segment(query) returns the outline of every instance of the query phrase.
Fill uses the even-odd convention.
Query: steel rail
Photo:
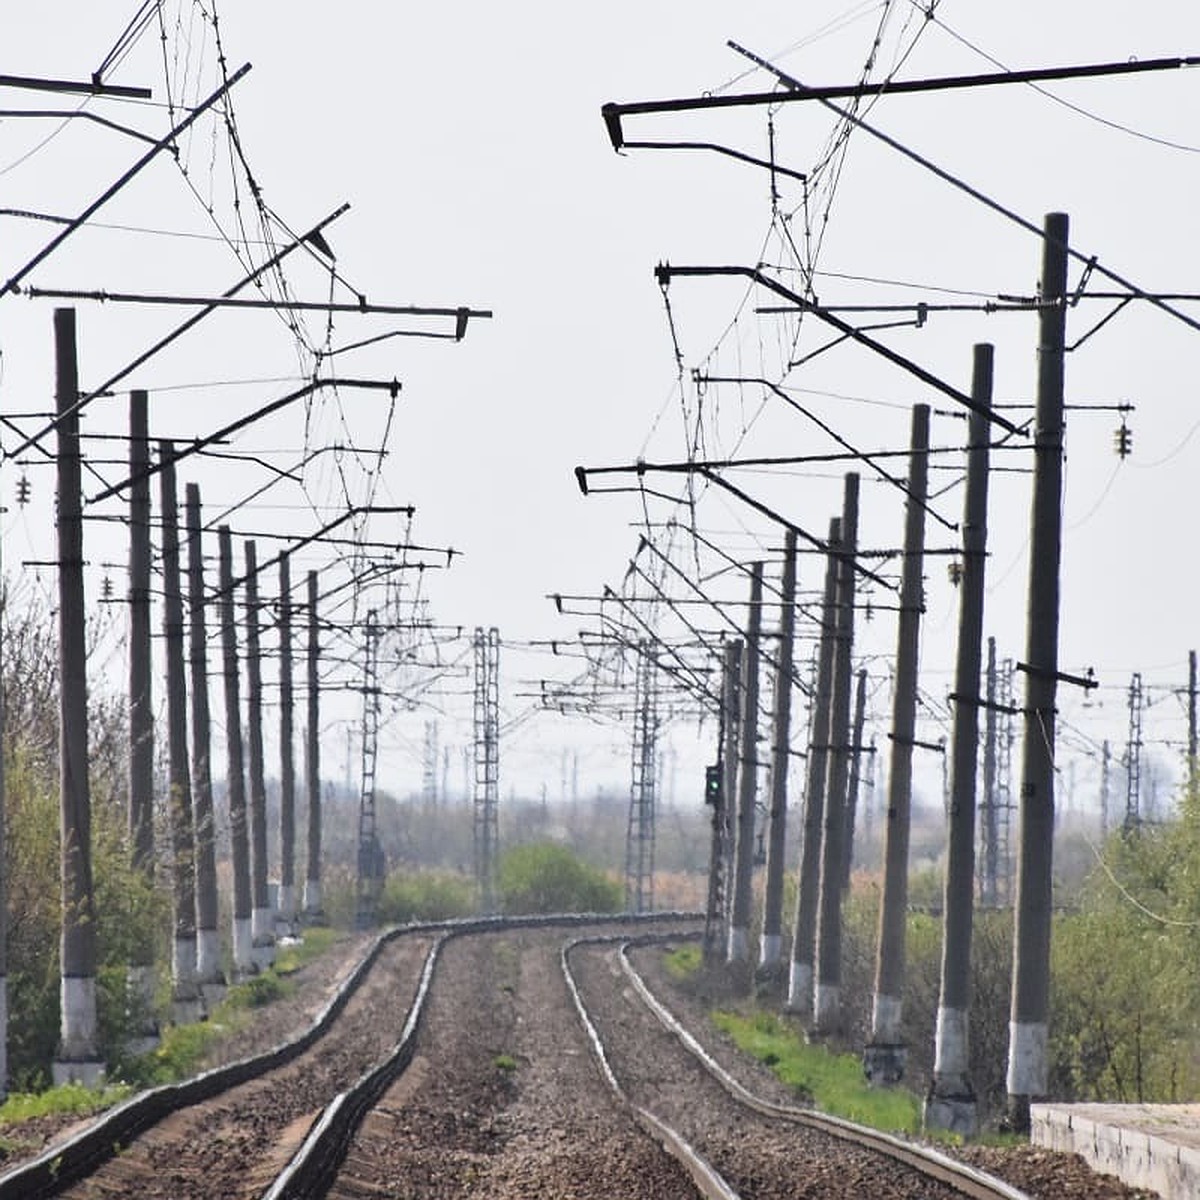
[[[1031,1200],[1028,1194],[984,1172],[955,1160],[931,1147],[925,1147],[847,1120],[812,1110],[769,1102],[753,1094],[719,1065],[655,995],[630,961],[627,953],[632,946],[653,944],[665,939],[651,935],[635,940],[625,940],[618,951],[621,966],[631,985],[656,1018],[730,1095],[740,1103],[763,1115],[820,1131],[886,1157],[956,1190],[971,1200]]]
[[[564,914],[523,917],[487,917],[437,923],[422,928],[440,930],[441,935],[430,953],[402,1035],[390,1057],[366,1072],[353,1086],[337,1096],[314,1123],[307,1138],[261,1200],[319,1200],[328,1192],[363,1120],[412,1060],[440,953],[451,940],[466,935],[524,928],[531,929],[583,926],[596,923],[634,925],[699,919],[700,913],[670,913],[642,914]],[[734,1194],[705,1193],[706,1200],[739,1200]],[[412,926],[395,932],[407,932]]]
[[[140,1092],[109,1110],[69,1140],[51,1144],[40,1155],[0,1175],[0,1200],[37,1200],[58,1195],[69,1186],[85,1178],[136,1137],[172,1113],[204,1101],[295,1059],[327,1032],[375,964],[387,943],[399,933],[429,934],[428,926],[388,931],[377,937],[304,1034],[272,1049],[211,1070],[181,1082],[164,1085]]]
[[[687,1171],[701,1195],[707,1200],[740,1200],[740,1196],[715,1168],[678,1132],[648,1110],[633,1103],[621,1087],[609,1062],[599,1033],[590,1017],[569,963],[570,952],[580,946],[608,944],[624,939],[601,936],[574,939],[566,944],[560,953],[560,964],[569,993],[597,1064],[609,1087],[637,1124]]]
[[[433,937],[438,939],[422,972],[432,974],[439,945],[457,936],[516,928],[584,927],[588,924],[637,925],[700,919],[703,914],[674,912],[634,916],[615,914],[580,914],[500,918],[472,918],[398,926],[381,932],[304,1033],[272,1049],[214,1069],[184,1081],[145,1090],[106,1111],[69,1139],[51,1144],[37,1156],[0,1174],[0,1200],[42,1200],[59,1195],[116,1156],[135,1138],[175,1112],[203,1102],[295,1059],[325,1035],[349,1002],[388,944],[400,937]],[[337,1151],[331,1136],[343,1133],[345,1116],[338,1116],[338,1109],[354,1115],[357,1090],[372,1087],[371,1070],[353,1086],[330,1103],[316,1124],[330,1127],[324,1141],[310,1135],[312,1162],[304,1169],[319,1174],[326,1168],[319,1163],[319,1155]],[[316,1196],[322,1193],[303,1189],[305,1171],[296,1171],[287,1197]],[[420,1018],[415,1003],[404,1028]],[[358,1113],[355,1128],[367,1109]],[[403,1033],[396,1050],[405,1043]]]

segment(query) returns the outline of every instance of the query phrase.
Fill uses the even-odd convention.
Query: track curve
[[[694,935],[700,927],[694,914],[660,914],[652,918],[557,917],[478,920],[401,928],[382,935],[311,1031],[272,1052],[130,1100],[72,1141],[0,1178],[0,1200],[49,1196],[229,1197],[270,1200],[355,1200],[367,1194],[397,1194],[415,1200],[452,1194],[502,1200],[548,1195],[583,1200],[630,1194],[658,1200],[909,1199],[1027,1200],[1021,1192],[939,1155],[807,1110],[766,1102],[733,1081],[651,991],[629,960],[627,945]]]

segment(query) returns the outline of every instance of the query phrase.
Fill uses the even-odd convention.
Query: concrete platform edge
[[[1114,1175],[1130,1186],[1153,1190],[1166,1200],[1187,1200],[1200,1195],[1200,1149],[1135,1128],[1138,1105],[1086,1106],[1032,1104],[1031,1109],[1031,1144],[1055,1150],[1079,1154],[1098,1172]],[[1102,1116],[1097,1116],[1097,1108],[1110,1110]]]

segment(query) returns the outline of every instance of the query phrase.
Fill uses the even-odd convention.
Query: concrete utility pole
[[[279,562],[279,639],[280,735],[281,760],[280,775],[280,878],[277,901],[277,933],[292,937],[295,933],[296,907],[295,878],[295,774],[294,751],[294,702],[290,555],[283,553]]]
[[[6,743],[6,711],[4,701],[3,672],[5,657],[3,645],[3,632],[6,621],[7,591],[3,584],[3,572],[0,568],[0,1103],[8,1096],[8,995],[7,983],[8,909],[7,820],[6,775],[3,748]]]
[[[52,1068],[55,1084],[76,1081],[91,1085],[103,1075],[103,1065],[98,1055],[96,997],[96,920],[93,889],[90,798],[88,775],[88,730],[81,496],[81,457],[77,411],[78,381],[74,309],[62,308],[54,311],[56,361],[57,459],[57,509],[59,597],[61,877],[61,1041]]]
[[[757,742],[759,671],[762,607],[763,564],[757,561],[751,568],[751,589],[743,666],[744,685],[742,690],[740,772],[735,834],[733,895],[727,955],[727,962],[732,965],[749,964],[751,955],[749,937],[751,919],[757,784]]]
[[[234,973],[239,979],[253,975],[256,969],[253,952],[251,875],[241,715],[240,708],[238,655],[232,565],[232,543],[230,526],[223,525],[218,528],[220,614],[221,618],[227,754],[226,781],[229,811],[233,875],[233,905],[232,928]]]
[[[195,874],[195,848],[188,753],[187,704],[183,641],[184,637],[180,568],[177,494],[173,442],[159,442],[162,536],[163,619],[166,669],[168,745],[168,805],[173,839],[175,925],[172,967],[174,1020],[181,1024],[199,1020],[204,1014],[196,970],[197,952]]]
[[[8,994],[7,984],[8,910],[7,808],[5,763],[3,749],[7,742],[3,678],[5,659],[3,644],[3,632],[6,621],[7,589],[3,583],[2,563],[0,563],[0,1103],[8,1096]]]
[[[862,743],[865,720],[867,670],[861,667],[857,674],[853,727],[851,742],[851,759],[846,814],[844,868],[842,882],[843,892],[848,894],[854,856],[854,847],[858,802],[861,780]]]
[[[1189,653],[1188,713],[1188,754],[1187,773],[1189,792],[1194,794],[1196,789],[1197,763],[1197,653],[1192,649]]]
[[[990,428],[986,410],[992,401],[993,346],[986,344],[975,345],[971,397],[980,407],[969,418],[969,444],[962,538],[962,562],[951,759],[951,800],[944,905],[944,925],[939,1004],[936,1027],[934,1081],[924,1107],[924,1122],[927,1128],[946,1129],[972,1138],[978,1129],[977,1103],[970,1076],[969,1033],[970,963],[974,905],[976,768],[979,736],[980,685],[983,627]]]
[[[725,830],[723,874],[723,937],[720,949],[722,961],[727,951],[733,901],[734,859],[736,809],[740,774],[739,753],[741,726],[744,648],[741,638],[725,643],[722,705],[725,719],[721,759]]]
[[[842,542],[838,566],[833,682],[830,706],[829,737],[830,745],[821,854],[816,957],[816,976],[813,1009],[814,1034],[821,1035],[838,1031],[841,1025],[840,985],[841,975],[842,893],[846,799],[849,768],[850,703],[859,489],[859,475],[849,472],[845,478],[842,523]]]
[[[149,475],[148,398],[146,391],[130,392],[130,508],[129,609],[129,755],[128,814],[132,865],[150,887],[154,873],[153,809],[154,805],[154,728],[151,677],[151,508]],[[139,1014],[140,1036],[131,1048],[135,1054],[146,1052],[158,1043],[158,1028],[153,1016],[154,992],[154,948],[152,938],[132,950],[128,988],[133,1009]]]
[[[246,628],[247,713],[249,772],[249,802],[252,896],[252,950],[256,967],[262,971],[274,962],[274,914],[270,905],[268,884],[266,791],[262,728],[262,685],[258,577],[255,542],[249,539],[244,545],[246,575],[244,597]]]
[[[321,848],[322,818],[320,786],[319,717],[319,662],[320,644],[319,637],[317,573],[311,570],[307,575],[307,687],[305,772],[308,814],[307,859],[303,904],[305,918],[311,925],[324,919],[321,889]]]
[[[771,784],[763,917],[759,962],[760,969],[774,971],[779,967],[782,956],[782,925],[783,891],[786,857],[786,835],[791,727],[791,705],[793,680],[796,574],[796,533],[790,529],[786,533],[782,582],[778,661],[776,666],[772,748]]]
[[[983,859],[980,886],[980,902],[987,908],[998,905],[998,822],[996,786],[997,779],[997,687],[995,637],[988,637],[987,642],[985,724],[985,743],[983,769],[983,791],[981,845]]]
[[[797,890],[797,903],[786,1009],[807,1021],[811,1019],[814,993],[816,927],[818,911],[821,850],[828,754],[835,639],[837,575],[842,538],[842,519],[835,517],[830,520],[820,627],[821,631],[808,751],[804,805],[803,840]]]
[[[186,488],[186,523],[188,542],[189,652],[191,674],[192,794],[195,849],[196,935],[196,975],[206,1007],[211,1011],[224,996],[226,984],[221,957],[213,791],[211,769],[211,728],[207,657],[208,649],[200,493],[198,485],[189,482]]]
[[[920,403],[913,407],[905,519],[904,559],[899,604],[889,792],[885,828],[883,895],[881,901],[871,1036],[864,1052],[864,1070],[869,1081],[889,1085],[902,1079],[907,1055],[902,1029],[902,1003],[906,964],[906,936],[913,757],[918,683],[920,624],[924,606],[923,583],[929,435],[929,407]]]
[[[718,738],[718,762],[706,768],[705,802],[712,807],[712,833],[706,916],[703,946],[705,962],[710,965],[723,960],[728,938],[728,928],[732,830],[730,818],[730,799],[736,792],[736,767],[730,761],[736,758],[738,690],[741,658],[741,641],[724,643],[722,657],[722,688]]]
[[[1064,406],[1065,302],[1069,224],[1066,214],[1054,213],[1045,217],[1040,293],[1034,477],[1031,522],[1029,598],[1026,649],[1016,914],[1007,1075],[1007,1119],[1015,1131],[1028,1129],[1030,1098],[1046,1094],[1048,1073],[1047,1054],[1054,806],[1055,707],[1058,678],[1059,592]]]
[[[1110,776],[1111,754],[1110,743],[1106,738],[1102,745],[1101,784],[1100,798],[1101,810],[1101,835],[1103,839],[1107,838],[1110,828]]]

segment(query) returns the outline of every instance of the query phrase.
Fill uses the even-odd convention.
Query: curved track
[[[312,1031],[287,1046],[180,1085],[136,1096],[70,1142],[0,1178],[0,1200],[57,1195],[284,1198],[477,1195],[492,1200],[549,1195],[577,1200],[626,1195],[666,1200],[773,1200],[784,1197],[1019,1200],[1022,1194],[937,1155],[801,1109],[768,1104],[731,1081],[646,989],[621,944],[650,924],[685,937],[698,926],[689,916],[665,915],[652,919],[564,918],[472,921],[394,930],[379,939]]]
[[[626,943],[619,946],[579,942],[576,970],[582,990],[594,1010],[601,1037],[610,1047],[610,1063],[633,1103],[649,1111],[678,1131],[734,1193],[770,1200],[799,1196],[917,1198],[970,1197],[974,1200],[1026,1200],[1020,1191],[929,1149],[804,1108],[768,1102],[751,1093],[725,1071],[655,997],[630,963]]]

